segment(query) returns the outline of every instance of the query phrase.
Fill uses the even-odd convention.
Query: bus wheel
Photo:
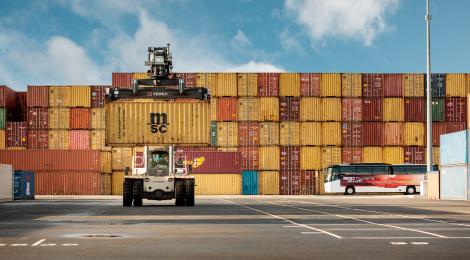
[[[355,188],[353,186],[350,186],[346,187],[345,191],[345,195],[353,195],[355,192]]]
[[[415,194],[416,192],[416,188],[413,186],[407,186],[406,190],[406,194],[409,195]]]

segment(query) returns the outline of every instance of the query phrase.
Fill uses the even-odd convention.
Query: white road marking
[[[301,232],[301,234],[322,234],[322,232]]]
[[[78,244],[72,243],[66,243],[62,244],[62,246],[78,246]]]
[[[286,228],[302,228],[302,226],[292,225],[287,225],[282,227]]]
[[[335,231],[386,231],[395,230],[391,228],[356,228],[358,229],[351,228],[329,228],[326,230]]]
[[[407,245],[407,242],[390,242],[390,244],[395,245]]]
[[[38,241],[31,245],[33,247],[37,246],[45,241],[46,241],[46,239],[42,239]]]
[[[430,243],[426,242],[411,242],[411,244],[416,245],[427,245]]]
[[[56,246],[56,244],[54,243],[50,243],[48,244],[42,244],[39,246],[45,246],[43,247],[50,246]]]
[[[0,244],[0,247],[3,246],[7,245],[5,244]]]
[[[11,244],[12,247],[27,246],[29,245],[27,244]]]

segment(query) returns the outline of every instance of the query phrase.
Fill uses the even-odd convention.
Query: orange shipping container
[[[322,145],[329,146],[340,146],[341,144],[342,136],[341,123],[337,122],[323,122],[322,125]]]
[[[91,105],[91,90],[90,86],[70,86],[70,106],[73,107],[90,107]]]
[[[342,111],[341,99],[339,98],[323,98],[321,104],[321,109],[322,121],[341,121]]]
[[[258,121],[259,119],[259,115],[260,99],[258,98],[238,98],[238,107],[237,105],[238,113],[238,120],[243,121]]]
[[[384,124],[384,145],[389,146],[400,146],[404,145],[404,123],[400,122],[388,122]]]
[[[123,185],[125,174],[123,171],[116,171],[112,173],[111,177],[112,187],[112,192],[111,190],[112,195],[122,195],[123,191]]]
[[[341,95],[341,74],[337,73],[322,73],[321,76],[320,88],[321,96],[326,97],[340,97]]]
[[[238,88],[238,96],[245,96],[256,97],[258,93],[257,78],[257,73],[239,73],[237,82]]]
[[[217,121],[236,121],[237,119],[237,98],[227,97],[222,97],[217,99]]]
[[[281,122],[280,125],[280,145],[288,146],[299,145],[300,145],[300,124],[297,122]]]
[[[341,82],[342,86],[342,96],[345,97],[361,97],[362,95],[362,74],[342,74],[342,78]]]
[[[101,183],[100,185],[101,174],[96,171],[85,171],[87,172],[79,171],[37,171],[35,174],[35,191],[36,195],[100,195]]]
[[[70,149],[73,150],[86,150],[90,149],[90,132],[87,130],[72,130],[69,132],[70,138]]]
[[[322,126],[321,122],[301,122],[301,128],[300,130],[301,134],[300,141],[301,145],[308,146],[312,145],[316,146],[320,146],[322,143]]]
[[[261,97],[260,100],[260,109],[259,107],[260,115],[260,121],[279,121],[279,99],[276,97]]]
[[[279,139],[280,132],[279,127],[279,123],[275,122],[261,122],[260,125],[260,145],[265,146],[275,145],[279,145],[280,144]]]
[[[70,129],[90,129],[90,109],[88,108],[71,108],[70,111]]]
[[[282,96],[292,96],[296,97],[300,96],[300,74],[296,73],[281,73],[280,76],[280,80],[279,85],[280,91],[279,95]]]
[[[341,148],[337,147],[323,147],[321,150],[322,165],[322,169],[324,169],[332,165],[334,165],[341,164],[342,160],[342,152]]]

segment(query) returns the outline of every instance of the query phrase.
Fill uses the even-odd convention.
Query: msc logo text
[[[148,124],[150,127],[150,131],[153,133],[166,133],[167,129],[168,124],[169,126],[167,114],[165,113],[152,113],[154,112],[150,113],[150,120]]]

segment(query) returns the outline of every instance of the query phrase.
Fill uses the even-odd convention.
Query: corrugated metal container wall
[[[177,153],[175,157],[175,161],[192,161],[192,174],[213,173],[225,173],[240,174],[242,170],[239,158],[239,152],[230,152],[208,151],[187,151],[185,152]]]
[[[443,135],[441,135],[440,140],[440,152],[441,156],[440,157],[442,165],[468,164],[469,159],[469,155],[468,151],[469,149],[468,144],[468,140],[469,130],[462,131]]]
[[[340,146],[341,144],[342,133],[341,128],[341,123],[337,122],[323,122],[322,125],[322,145],[335,145]]]
[[[383,163],[383,148],[381,147],[363,147],[363,162],[366,163]]]
[[[404,74],[403,76],[403,80],[404,96],[407,97],[423,97],[425,92],[424,87],[424,75],[422,74]]]
[[[303,97],[305,98],[301,98],[300,113],[300,121],[321,121],[322,114],[321,109],[322,104],[322,100],[321,98],[311,97]]]
[[[238,125],[238,146],[258,146],[260,143],[260,126],[258,122],[239,122]]]
[[[280,195],[300,195],[300,188],[301,180],[300,171],[281,171],[280,174]]]
[[[111,190],[112,195],[122,195],[123,193],[123,185],[125,174],[125,173],[121,171],[116,171],[118,172],[112,172],[111,178],[112,184],[112,192]]]
[[[445,99],[443,98],[436,98],[432,99],[432,119],[433,121],[444,122],[445,120]]]
[[[383,119],[383,99],[381,98],[364,98],[363,100],[362,117],[364,121],[382,121]]]
[[[237,95],[237,74],[235,73],[217,73],[217,85],[216,89],[215,96],[224,97],[236,97]]]
[[[300,92],[301,96],[305,97],[308,96],[315,97],[319,97],[320,95],[321,75],[322,74],[316,73],[301,73],[300,76]]]
[[[15,91],[8,87],[4,85],[0,85],[0,105],[1,107],[5,107],[9,110],[15,110],[16,106],[16,96]]]
[[[322,98],[321,105],[321,115],[322,121],[341,121],[341,115],[342,117],[341,108],[341,99],[339,98]]]
[[[440,147],[433,147],[433,155],[432,153],[433,160],[433,164],[439,164],[440,166]]]
[[[86,130],[72,130],[69,132],[70,138],[70,149],[73,150],[85,150],[90,149],[90,131]]]
[[[259,120],[260,100],[259,98],[238,98],[238,120],[243,121],[257,121]]]
[[[14,185],[12,180],[14,179],[13,170],[11,166],[12,165],[8,165],[0,164],[0,201],[10,201],[14,199]]]
[[[364,74],[362,75],[363,95],[365,97],[369,97],[380,98],[384,96],[384,74]]]
[[[28,128],[31,129],[48,129],[49,113],[48,109],[39,107],[40,108],[28,108],[27,111],[27,118]]]
[[[279,88],[279,95],[284,97],[288,96],[293,97],[299,97],[300,95],[300,74],[296,73],[281,73],[280,75]]]
[[[446,83],[446,96],[449,97],[466,97],[467,92],[466,81],[466,75],[462,73],[458,74],[453,73],[451,74],[447,74],[445,79]]]
[[[132,80],[134,80],[147,79],[148,77],[147,73],[145,72],[136,72],[132,73]]]
[[[342,163],[361,163],[363,160],[363,148],[342,148]]]
[[[260,98],[260,104],[259,111],[260,121],[279,121],[279,99],[276,97],[264,97]]]
[[[432,73],[431,76],[431,87],[432,97],[445,97],[446,95],[446,80],[445,82],[446,75],[444,74],[436,74]],[[425,79],[425,81],[425,86],[428,86],[426,85],[427,83]]]
[[[258,92],[258,85],[257,87],[258,81],[258,77],[257,73],[239,73],[237,82],[238,86],[238,96],[246,96],[253,97],[257,96]]]
[[[90,111],[90,125],[91,129],[105,129],[106,124],[105,123],[105,110],[102,108],[92,108]]]
[[[240,161],[242,170],[258,170],[259,166],[259,148],[257,147],[240,147],[239,146],[238,151],[240,155]]]
[[[321,95],[323,97],[341,97],[341,74],[337,73],[322,73],[321,76],[321,81],[320,85]]]
[[[322,147],[321,152],[322,169],[324,169],[331,165],[333,165],[340,164],[342,160],[342,153],[341,148],[337,147]]]
[[[0,149],[5,149],[6,141],[5,130],[0,130]]]
[[[279,96],[279,73],[258,73],[257,77],[258,85],[258,96],[262,97],[275,96]]]
[[[403,95],[403,75],[401,74],[384,74],[384,97],[402,97]]]
[[[445,121],[448,122],[462,122],[466,121],[467,117],[467,101],[465,98],[453,97],[451,98],[446,98],[445,101]]]
[[[210,126],[210,145],[215,146],[217,146],[217,122],[215,121],[211,121]]]
[[[410,146],[424,146],[425,144],[425,138],[424,123],[412,122],[406,122],[405,125],[405,145]]]
[[[403,146],[404,144],[404,127],[405,123],[399,122],[386,122],[388,123],[384,123],[384,143],[382,143],[386,146]]]
[[[242,174],[242,194],[245,195],[258,195],[258,172],[256,171],[243,171]]]
[[[440,144],[440,135],[447,133],[446,130],[446,123],[442,122],[433,122],[432,125],[432,141],[434,146],[439,146]]]
[[[110,86],[91,86],[91,107],[103,107],[105,103],[105,100],[106,88]]]
[[[7,122],[6,127],[6,131],[7,139],[6,146],[9,147],[26,147],[27,145],[27,123],[25,122]]]
[[[345,97],[361,97],[362,95],[362,74],[342,74],[342,96]]]
[[[260,145],[265,146],[275,145],[279,145],[279,134],[280,136],[279,129],[279,123],[275,122],[261,122],[260,125]]]
[[[49,124],[49,129],[69,129],[70,125],[70,112],[69,108],[49,108],[49,119],[48,126]]]
[[[15,93],[15,100],[16,106],[14,109],[14,121],[27,121],[27,92],[20,91]]]
[[[111,195],[112,193],[112,185],[111,174],[101,174],[101,178],[100,180],[101,184],[101,188],[100,193],[102,195]]]
[[[385,98],[384,101],[384,112],[383,121],[387,122],[390,121],[404,121],[404,99],[402,98]]]
[[[280,149],[280,169],[281,171],[286,170],[300,170],[300,146],[281,146]]]
[[[91,90],[90,86],[71,86],[70,89],[71,95],[70,102],[70,106],[73,107],[90,107],[91,105]]]
[[[456,165],[454,166],[440,166],[440,184],[439,186],[440,190],[440,199],[468,199],[468,165]]]
[[[317,180],[316,175],[316,171],[301,171],[301,180],[300,195],[312,195],[316,194],[317,187],[316,182]]]
[[[35,187],[36,195],[100,195],[101,186],[100,181],[101,177],[99,172],[77,171],[56,172],[52,171],[37,171],[35,174]]]
[[[383,157],[384,163],[395,164],[403,164],[404,162],[404,152],[403,147],[384,147],[383,152]]]
[[[5,129],[6,125],[7,117],[7,109],[5,108],[0,107],[0,129]]]
[[[424,122],[426,113],[425,112],[426,109],[425,104],[425,99],[423,98],[405,98],[404,101],[405,117],[405,121],[418,122]]]
[[[195,189],[195,195],[240,195],[242,191],[242,181],[241,174],[194,174],[196,184]]]
[[[342,121],[362,121],[362,103],[363,103],[362,99],[358,98],[346,98],[342,99]]]
[[[112,75],[112,86],[115,87],[121,88],[128,89],[132,88],[132,78],[133,74],[131,73],[121,73],[113,72]]]
[[[279,195],[279,172],[277,171],[260,171],[259,174],[259,194],[262,195]]]
[[[48,146],[50,150],[51,149],[66,150],[70,149],[70,140],[69,131],[65,130],[49,130],[49,138],[48,136],[49,142]]]
[[[425,164],[426,162],[426,157],[425,147],[404,147],[404,163],[417,164]]]
[[[112,153],[109,151],[101,151],[100,154],[100,172],[103,173],[111,173],[112,171]]]
[[[219,146],[232,147],[237,147],[238,145],[238,123],[236,122],[217,122],[217,145]]]
[[[259,149],[259,169],[262,170],[279,170],[280,168],[279,157],[280,159],[280,148],[277,146],[261,146]]]
[[[217,121],[217,98],[215,97],[211,97],[210,102],[210,120],[213,121]]]
[[[184,80],[186,86],[189,87],[193,87],[197,86],[197,74],[195,73],[176,73],[176,76]]]
[[[363,138],[362,138],[364,147],[365,146],[382,146],[383,144],[384,128],[384,124],[379,122],[364,122],[363,125]]]
[[[49,105],[49,87],[47,86],[28,86],[27,89],[27,106],[30,107],[48,107]]]
[[[465,122],[446,122],[446,133],[449,133],[461,131],[466,129],[467,127],[467,123]]]
[[[281,122],[280,125],[280,145],[284,145],[288,146],[293,145],[300,145],[300,123],[296,122]]]
[[[236,121],[237,119],[237,98],[227,97],[222,97],[217,99],[217,121]]]
[[[317,146],[321,146],[322,144],[322,123],[320,122],[301,122],[300,125],[300,141],[301,145],[309,146],[312,145]]]
[[[106,105],[107,125],[107,144],[120,144],[124,145],[135,144],[210,144],[209,104],[201,102],[184,103],[162,102],[113,102]],[[152,123],[149,127],[148,123]]]
[[[197,75],[197,79],[196,81],[197,87],[204,87],[208,88],[212,96],[216,96],[217,94],[217,74],[215,73],[198,73]]]
[[[308,147],[304,146],[306,147],[301,147],[301,157],[300,161],[302,170],[320,170],[322,169],[321,148],[319,147]]]
[[[124,147],[113,147],[111,153],[112,151],[112,169],[115,170],[123,170],[127,167],[131,168],[132,164],[132,148]]]
[[[49,106],[54,107],[68,107],[70,106],[71,96],[71,88],[68,86],[50,86],[49,89]]]
[[[70,108],[70,129],[90,129],[90,109],[88,108]]]
[[[28,133],[27,143],[27,148],[30,149],[48,149],[49,143],[49,135],[48,130],[29,130]]]
[[[362,141],[363,133],[363,123],[361,122],[343,122],[342,125],[342,145],[345,147],[362,147],[363,143]],[[324,134],[328,134],[330,133],[326,133]]]
[[[280,112],[279,110],[280,121],[285,121],[296,122],[300,120],[300,98],[298,97],[280,97]]]

